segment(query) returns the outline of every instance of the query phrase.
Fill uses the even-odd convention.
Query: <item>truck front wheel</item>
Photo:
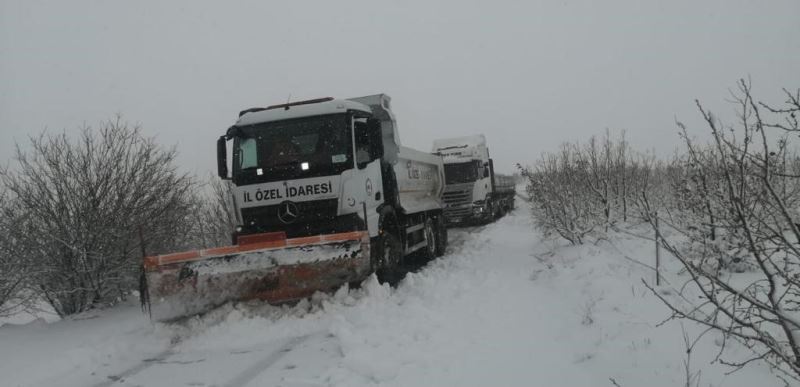
[[[496,217],[495,210],[495,206],[494,206],[492,201],[488,199],[487,198],[486,203],[484,218],[485,216],[483,224],[488,224],[492,222],[495,218]]]
[[[400,273],[399,266],[402,260],[402,243],[394,233],[386,231],[382,235],[378,237],[378,246],[377,253],[378,257],[375,271],[379,281],[394,284],[398,282],[403,277]]]
[[[394,269],[400,264],[402,257],[402,247],[400,242],[396,235],[386,232],[381,237],[381,251],[382,263],[384,268]]]
[[[379,277],[383,277],[395,271],[402,261],[403,257],[403,248],[401,239],[399,237],[399,229],[398,224],[394,215],[391,211],[384,210],[382,214],[379,223],[380,235],[376,237],[376,247],[374,254],[373,266]]]

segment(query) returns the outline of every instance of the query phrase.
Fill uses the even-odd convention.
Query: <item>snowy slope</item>
[[[652,258],[652,245],[642,240],[620,237],[609,243],[571,248],[541,241],[531,224],[526,206],[521,205],[514,213],[486,227],[451,230],[451,246],[446,256],[411,274],[394,289],[369,278],[360,289],[343,289],[333,295],[319,295],[296,306],[279,308],[257,304],[229,306],[181,325],[152,324],[131,304],[65,321],[0,327],[0,373],[4,386],[365,386],[377,385],[402,386],[613,386],[612,379],[620,386],[683,386],[685,353],[680,323],[672,322],[656,327],[669,313],[645,288],[640,280],[653,277],[648,268],[621,257],[621,253],[644,262]],[[764,365],[755,365],[728,376],[729,368],[711,362],[716,354],[718,338],[707,334],[693,353],[690,372],[700,371],[701,386],[781,386]],[[686,330],[691,337],[701,331],[687,323]],[[681,283],[681,279],[672,275],[670,283]]]

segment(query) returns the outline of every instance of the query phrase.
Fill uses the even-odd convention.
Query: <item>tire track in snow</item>
[[[117,374],[107,376],[107,380],[93,385],[92,387],[109,387],[117,383],[123,383],[128,378],[140,373],[156,364],[164,364],[168,358],[178,353],[172,345],[171,347],[159,353],[152,357],[143,360],[137,365]]]
[[[156,365],[183,365],[196,363],[205,361],[205,359],[193,361],[170,361],[170,358],[181,353],[174,346],[170,346],[169,348],[153,356],[143,360],[136,365],[121,372],[106,376],[107,380],[92,385],[92,387],[110,387],[119,384],[126,383],[127,380],[143,372]],[[288,340],[276,350],[272,352],[238,374],[222,387],[243,387],[282,358],[298,345],[310,338],[313,334],[309,334],[292,338]],[[243,353],[250,353],[250,350],[239,352],[235,351],[229,354],[236,355]]]
[[[255,363],[240,373],[223,386],[226,387],[243,387],[277,362],[298,345],[309,339],[313,335],[309,334],[307,335],[295,337],[289,340],[282,346],[278,350],[271,353]]]

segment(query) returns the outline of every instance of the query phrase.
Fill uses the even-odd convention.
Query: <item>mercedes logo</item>
[[[290,224],[296,221],[299,215],[299,211],[297,205],[290,201],[285,201],[279,205],[278,212],[278,217],[281,222],[285,224]]]

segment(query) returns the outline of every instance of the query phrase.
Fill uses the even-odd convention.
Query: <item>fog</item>
[[[560,142],[579,140],[610,130],[625,130],[632,145],[668,155],[678,142],[675,120],[685,121],[698,136],[704,132],[693,101],[698,98],[724,120],[733,121],[733,107],[725,101],[738,78],[751,77],[756,96],[773,103],[782,103],[781,88],[800,88],[800,0],[754,1],[480,1],[396,1],[276,2],[254,1],[205,2],[119,1],[0,1],[0,163],[5,164],[13,157],[14,145],[43,130],[75,132],[84,123],[91,125],[120,113],[166,146],[176,145],[180,163],[187,171],[203,174],[214,170],[214,142],[245,108],[326,96],[344,98],[384,92],[392,97],[403,144],[428,152],[434,138],[485,133],[498,171],[512,172],[515,163],[532,163],[542,151],[555,150]]]

